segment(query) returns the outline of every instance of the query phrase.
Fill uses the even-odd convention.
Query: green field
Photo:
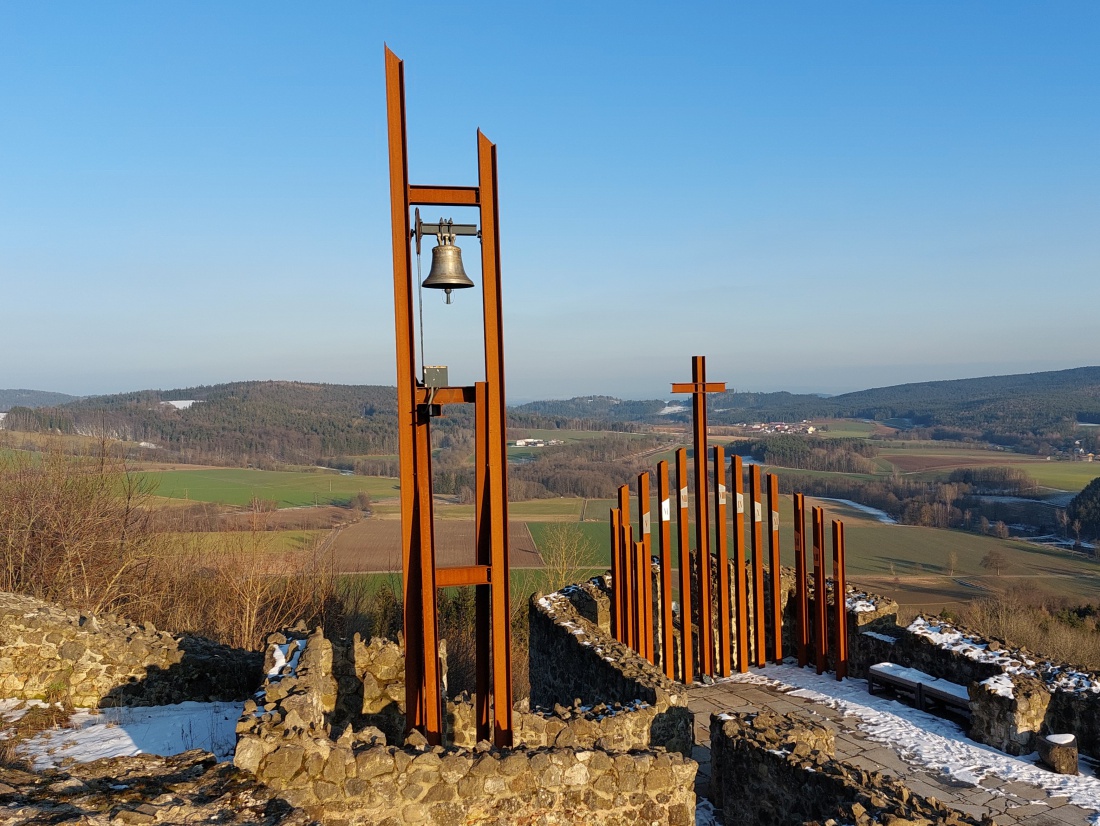
[[[868,438],[878,427],[875,423],[855,420],[841,419],[839,420],[828,420],[814,423],[817,429],[813,435],[824,438]]]
[[[275,501],[279,508],[346,503],[360,491],[366,491],[373,499],[397,497],[399,484],[395,478],[351,476],[325,472],[312,473],[269,471],[245,469],[202,469],[153,472],[146,472],[145,476],[157,483],[156,494],[167,498],[241,506],[245,506],[254,498]]]
[[[1041,486],[1067,491],[1078,492],[1094,479],[1100,476],[1100,464],[1086,462],[1037,461],[1010,465],[1025,472]]]

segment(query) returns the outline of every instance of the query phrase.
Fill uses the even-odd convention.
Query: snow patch
[[[738,682],[767,685],[833,708],[841,713],[858,719],[858,727],[869,739],[889,746],[910,763],[932,770],[969,785],[979,785],[986,777],[996,779],[999,785],[1019,781],[1046,791],[1049,796],[1067,796],[1071,803],[1100,813],[1100,781],[1086,773],[1076,776],[1056,775],[1034,764],[1035,755],[1016,758],[969,740],[955,723],[866,692],[866,681],[850,679],[837,682],[834,675],[817,675],[812,671],[787,665],[771,665],[756,673],[740,674],[717,682]],[[1092,820],[1100,826],[1100,816]],[[1020,799],[1020,806],[1030,802]]]
[[[31,759],[37,770],[60,766],[63,761],[87,762],[102,758],[135,755],[145,753],[167,756],[198,748],[213,752],[220,761],[231,759],[235,748],[237,722],[242,712],[242,704],[218,702],[187,702],[176,705],[147,707],[126,707],[97,710],[79,709],[72,715],[69,728],[45,731],[18,746],[18,753]]]

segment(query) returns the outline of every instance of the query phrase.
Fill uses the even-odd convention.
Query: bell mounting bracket
[[[440,237],[444,235],[455,236],[477,236],[480,240],[481,232],[475,224],[456,224],[452,220],[440,218],[439,222],[434,224],[422,223],[419,208],[415,209],[415,224],[409,235],[416,241],[416,251],[419,256],[421,252],[421,238],[426,235],[434,235]]]

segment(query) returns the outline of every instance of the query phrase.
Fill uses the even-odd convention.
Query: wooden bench
[[[867,680],[869,693],[874,694],[876,685],[883,688],[887,687],[912,695],[916,707],[920,710],[925,710],[929,701],[943,707],[949,708],[966,716],[970,716],[969,693],[965,686],[942,679],[938,679],[916,669],[909,668],[893,663],[877,663],[869,668]]]

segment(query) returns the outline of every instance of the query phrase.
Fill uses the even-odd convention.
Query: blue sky
[[[739,389],[835,392],[913,381],[1061,368],[1100,363],[1100,5],[1091,2],[517,3],[59,2],[0,0],[0,385],[85,394],[272,378],[353,383],[395,382],[382,43],[405,60],[411,180],[415,183],[476,184],[476,128],[498,143],[507,379],[509,400],[602,393],[627,397],[668,396],[669,382],[689,378],[691,355],[707,355],[709,377]],[[453,384],[481,379],[479,289],[445,307],[436,293],[425,296],[426,361],[450,365]],[[465,239],[467,268],[478,281],[476,241]]]

